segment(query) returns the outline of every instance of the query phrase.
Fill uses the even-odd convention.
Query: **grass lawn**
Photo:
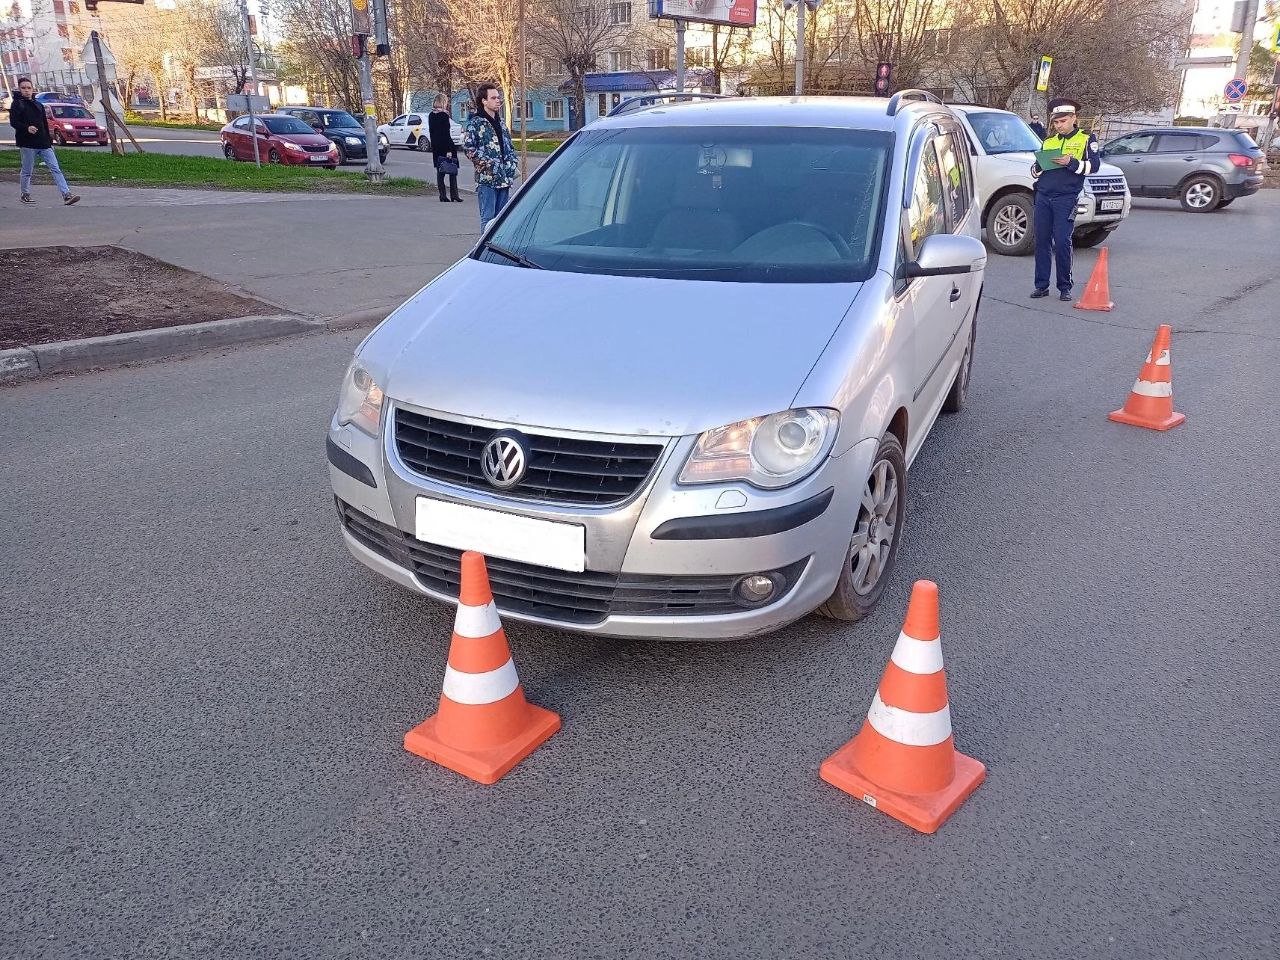
[[[230,161],[218,158],[154,154],[116,156],[109,153],[59,151],[59,162],[73,189],[81,184],[158,187],[178,187],[278,192],[283,191],[357,193],[384,195],[416,195],[425,192],[424,182],[404,177],[386,177],[378,187],[368,183],[363,173],[334,171],[296,166],[263,165],[259,170],[252,163]],[[0,178],[16,179],[21,157],[16,149],[0,150]],[[36,182],[48,183],[48,174],[37,166]]]
[[[157,117],[153,118],[143,116],[130,112],[126,112],[125,121],[128,126],[143,126],[174,129],[197,130],[219,132],[224,124],[175,120],[162,120]]]
[[[539,139],[537,140],[529,139],[525,142],[527,147],[526,152],[533,153],[550,153],[560,146],[563,140]],[[519,148],[519,138],[518,131],[513,134],[513,140],[518,150]]]

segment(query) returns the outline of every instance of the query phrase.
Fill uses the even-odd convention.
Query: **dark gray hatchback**
[[[1139,130],[1109,141],[1102,150],[1103,158],[1124,170],[1132,196],[1178,198],[1186,211],[1208,212],[1228,205],[1239,197],[1256,193],[1262,186],[1264,153],[1248,134],[1239,130],[1201,127],[1170,127]]]

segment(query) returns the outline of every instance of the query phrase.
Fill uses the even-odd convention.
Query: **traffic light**
[[[879,62],[877,65],[873,88],[876,96],[889,96],[892,82],[892,70],[893,64],[889,62]]]

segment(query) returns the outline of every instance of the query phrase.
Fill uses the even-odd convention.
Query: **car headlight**
[[[838,412],[823,408],[800,408],[742,421],[702,433],[680,474],[679,482],[689,484],[742,480],[762,489],[778,489],[795,483],[812,473],[831,450],[838,424]]]
[[[300,145],[289,141],[285,141],[284,146],[288,149],[300,152],[305,152],[305,148]]]
[[[344,377],[337,412],[337,421],[340,426],[351,424],[372,436],[377,436],[384,397],[383,391],[359,360],[353,360]]]
[[[65,121],[62,125],[66,130],[74,130],[74,124]]]
[[[347,136],[343,138],[348,145],[359,146],[362,142],[359,138],[351,136]]]

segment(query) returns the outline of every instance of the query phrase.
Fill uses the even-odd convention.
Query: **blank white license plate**
[[[550,521],[419,497],[416,502],[416,539],[460,550],[474,550],[490,556],[573,572],[583,572],[585,568],[585,529],[582,525]]]
[[[311,162],[326,162],[328,158],[322,154],[317,156],[313,156],[309,158]]]
[[[1123,199],[1107,199],[1100,201],[1100,210],[1104,212],[1119,211],[1123,209]]]

